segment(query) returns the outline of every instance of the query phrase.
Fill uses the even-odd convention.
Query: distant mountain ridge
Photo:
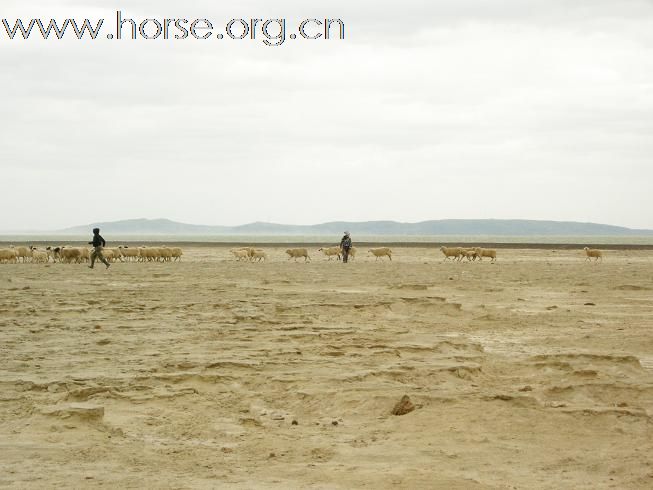
[[[220,226],[187,224],[164,219],[132,219],[111,222],[95,223],[58,230],[59,234],[87,234],[94,227],[100,227],[104,233],[129,235],[338,235],[347,230],[353,234],[364,235],[482,235],[507,236],[653,236],[653,230],[643,230],[603,224],[561,221],[515,220],[493,219],[454,219],[432,220],[415,223],[404,223],[393,221],[377,221],[355,222],[338,221],[312,225],[289,225],[261,222],[257,222],[236,226]]]

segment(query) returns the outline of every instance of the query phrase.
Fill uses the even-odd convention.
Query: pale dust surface
[[[653,488],[653,251],[608,251],[602,264],[586,263],[582,251],[500,250],[497,263],[444,263],[437,249],[396,248],[392,262],[365,257],[363,249],[350,265],[324,259],[311,247],[312,263],[287,261],[282,248],[268,248],[268,263],[236,263],[225,246],[187,249],[179,263],[114,263],[110,270],[63,264],[0,264],[0,486],[12,488],[318,488],[323,489],[378,488],[573,488]],[[399,417],[389,413],[403,395],[408,395],[417,409]]]

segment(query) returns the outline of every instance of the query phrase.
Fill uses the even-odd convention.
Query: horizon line
[[[97,221],[80,225],[69,226],[57,229],[10,229],[0,230],[0,234],[22,234],[47,233],[51,234],[60,233],[70,233],[77,229],[102,225],[113,225],[130,222],[153,222],[162,221],[181,225],[197,227],[234,229],[255,225],[269,225],[273,226],[307,228],[341,223],[349,225],[381,223],[388,223],[402,225],[417,225],[432,222],[520,222],[589,225],[618,228],[636,232],[653,232],[653,228],[635,228],[627,226],[591,221],[515,218],[447,218],[429,219],[417,221],[400,221],[389,219],[380,219],[356,221],[334,220],[308,224],[293,224],[263,221],[258,220],[236,225],[228,225],[218,224],[210,225],[198,223],[189,223],[181,221],[176,221],[169,218],[129,218],[109,221]]]

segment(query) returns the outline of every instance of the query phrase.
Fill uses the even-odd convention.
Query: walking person
[[[93,237],[92,242],[87,242],[93,246],[93,250],[90,255],[91,262],[89,268],[93,269],[94,267],[95,260],[98,259],[103,263],[104,263],[107,269],[110,267],[110,264],[103,255],[102,250],[106,246],[106,242],[103,237],[99,234],[100,230],[99,228],[93,228]]]
[[[341,250],[342,248],[343,258],[343,263],[347,263],[350,250],[352,246],[352,242],[349,231],[345,231],[343,238],[341,239],[340,246]]]

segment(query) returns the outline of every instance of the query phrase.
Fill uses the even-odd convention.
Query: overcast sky
[[[0,85],[3,116],[0,121],[0,230],[55,229],[93,222],[135,218],[167,218],[188,223],[236,225],[254,221],[307,224],[336,220],[394,220],[411,222],[447,218],[515,218],[587,221],[653,229],[653,2],[624,0],[368,0],[131,1],[113,3],[109,0],[0,0],[0,18],[14,19],[107,19],[99,40],[9,40],[0,25]],[[289,35],[304,18],[340,18],[346,23],[346,40],[288,40],[280,47],[268,47],[259,40],[149,40],[107,40],[105,33],[114,31],[116,9],[133,19],[208,18],[220,33],[231,18],[287,18]]]

